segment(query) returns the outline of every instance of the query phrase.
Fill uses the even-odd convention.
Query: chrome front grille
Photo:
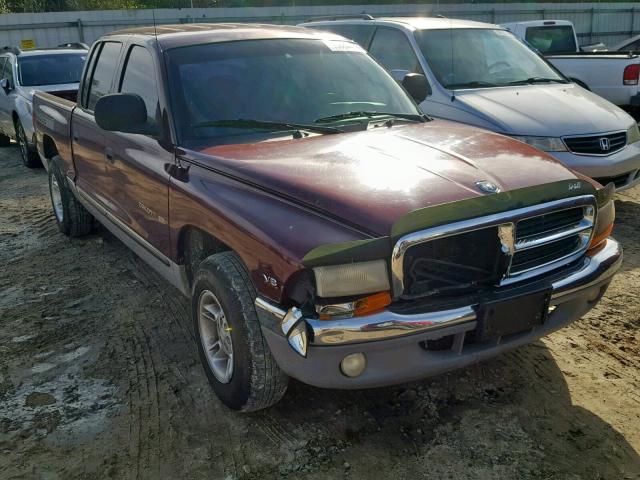
[[[592,155],[608,155],[620,150],[627,144],[627,136],[625,131],[598,135],[584,136],[564,137],[563,140],[567,148],[572,152],[577,154]]]
[[[515,242],[512,260],[507,276],[512,276],[520,274],[554,263],[574,254],[578,251],[584,251],[588,245],[593,227],[595,208],[591,205],[583,205],[534,216],[517,221],[515,225]]]
[[[436,227],[409,234],[399,239],[394,248],[391,261],[394,297],[407,299],[460,294],[512,283],[545,273],[571,262],[585,253],[591,238],[596,210],[595,198],[589,194]]]

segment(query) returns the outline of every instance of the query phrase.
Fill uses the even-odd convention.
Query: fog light
[[[352,378],[361,375],[364,370],[366,366],[366,356],[362,353],[355,353],[346,356],[340,363],[340,367],[343,374],[347,376]]]

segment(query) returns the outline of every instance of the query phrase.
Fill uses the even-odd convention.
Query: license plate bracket
[[[551,296],[550,290],[539,291],[507,299],[495,300],[484,302],[479,306],[477,334],[478,340],[483,341],[526,331],[543,324],[547,318]]]

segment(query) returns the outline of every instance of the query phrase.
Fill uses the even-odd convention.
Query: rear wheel
[[[85,235],[91,232],[93,225],[93,217],[77,199],[68,186],[66,179],[60,170],[59,163],[59,159],[54,158],[50,163],[48,175],[50,196],[54,215],[60,232],[67,236],[74,237]]]
[[[29,168],[34,168],[41,167],[42,163],[37,152],[34,148],[30,146],[23,127],[20,121],[16,119],[15,124],[16,140],[20,149],[20,152],[22,159],[24,165]]]
[[[201,263],[196,273],[192,296],[192,313],[199,354],[209,381],[218,398],[229,408],[247,412],[266,408],[276,403],[285,393],[289,378],[279,369],[262,334],[254,304],[256,292],[243,264],[234,252],[222,252],[209,257]]]

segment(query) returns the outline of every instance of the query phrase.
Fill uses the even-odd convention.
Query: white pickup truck
[[[560,20],[538,20],[522,22],[506,23],[501,25],[534,48],[568,78],[619,106],[628,107],[640,107],[640,89],[639,85],[640,69],[640,56],[632,53],[618,53],[602,51],[592,52],[581,51],[573,25],[570,21]]]

